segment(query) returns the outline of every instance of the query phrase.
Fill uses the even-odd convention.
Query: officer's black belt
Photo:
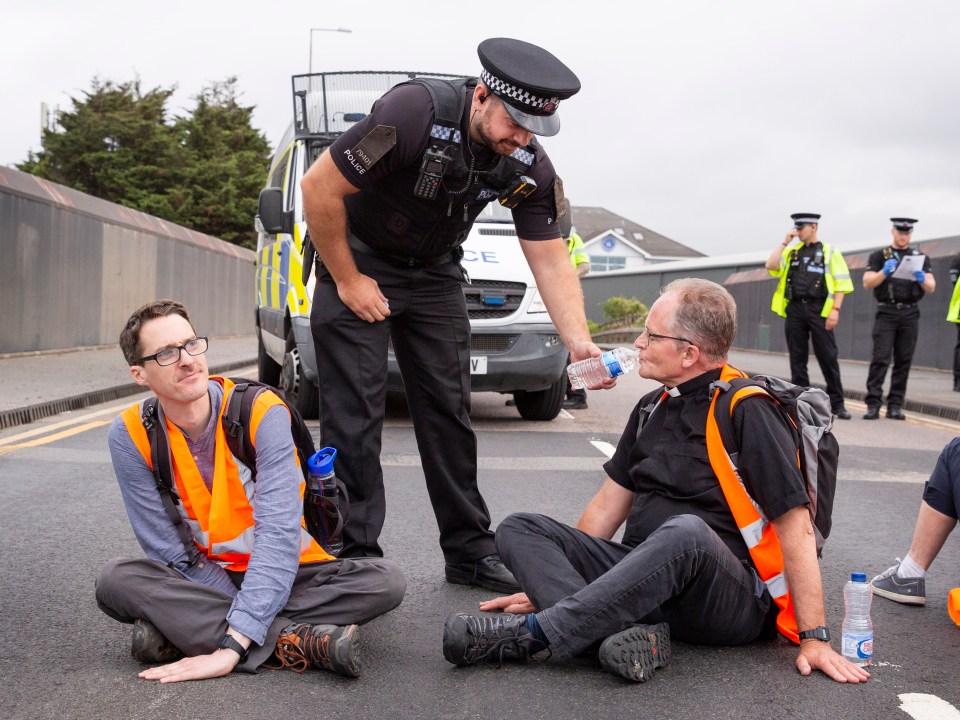
[[[414,269],[426,269],[436,267],[453,261],[452,251],[442,255],[427,257],[416,257],[395,255],[372,248],[364,243],[353,234],[348,234],[348,243],[351,249],[360,253],[377,257],[396,267]]]
[[[821,305],[825,302],[826,298],[794,298],[789,301],[794,302],[802,304],[821,304]]]
[[[879,302],[879,304],[886,307],[890,307],[898,309],[909,308],[917,306],[918,302],[899,302],[895,303],[891,302]]]

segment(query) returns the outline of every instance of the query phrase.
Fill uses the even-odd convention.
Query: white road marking
[[[608,458],[612,458],[615,452],[616,448],[612,444],[602,441],[590,441],[592,445]]]
[[[916,720],[960,720],[960,712],[951,704],[934,695],[918,693],[905,693],[898,696],[901,702],[899,708]]]
[[[894,471],[862,470],[841,470],[838,474],[839,481],[853,481],[874,482],[891,483],[924,484],[930,477],[930,472]]]

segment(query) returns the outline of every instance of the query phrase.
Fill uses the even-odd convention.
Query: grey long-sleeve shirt
[[[231,627],[262,645],[270,624],[286,603],[299,565],[302,506],[298,485],[302,476],[295,459],[295,449],[290,431],[290,418],[284,406],[274,406],[265,413],[255,435],[257,476],[252,504],[254,508],[254,544],[246,573],[238,590],[225,570],[214,561],[188,567],[186,552],[176,528],[166,514],[150,468],[134,444],[121,417],[115,418],[108,435],[109,448],[122,496],[132,528],[147,557],[172,566],[190,580],[203,583],[234,599],[226,618]],[[209,385],[212,412],[210,421],[200,438],[187,442],[208,489],[212,487],[217,424],[224,388],[212,379]]]

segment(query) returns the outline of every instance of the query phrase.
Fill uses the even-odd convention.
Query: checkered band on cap
[[[480,78],[485,85],[497,96],[508,99],[509,103],[519,109],[531,112],[535,114],[554,114],[559,104],[559,97],[546,98],[538,96],[525,89],[502,80],[485,69],[481,71]]]

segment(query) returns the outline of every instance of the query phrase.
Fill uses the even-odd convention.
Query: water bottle
[[[608,378],[613,378],[633,370],[639,362],[639,351],[634,348],[627,348],[621,347],[604,353],[599,357],[593,357],[570,364],[567,369],[571,389],[580,389],[597,384]]]
[[[308,459],[308,476],[304,507],[304,515],[308,531],[323,547],[328,554],[336,556],[343,550],[342,531],[346,516],[346,494],[344,484],[336,478],[333,465],[337,452],[333,447],[326,447],[317,452]]]
[[[871,665],[873,653],[873,626],[870,614],[872,595],[865,573],[851,573],[851,579],[844,586],[845,615],[842,625],[842,655],[852,663],[862,666]]]

